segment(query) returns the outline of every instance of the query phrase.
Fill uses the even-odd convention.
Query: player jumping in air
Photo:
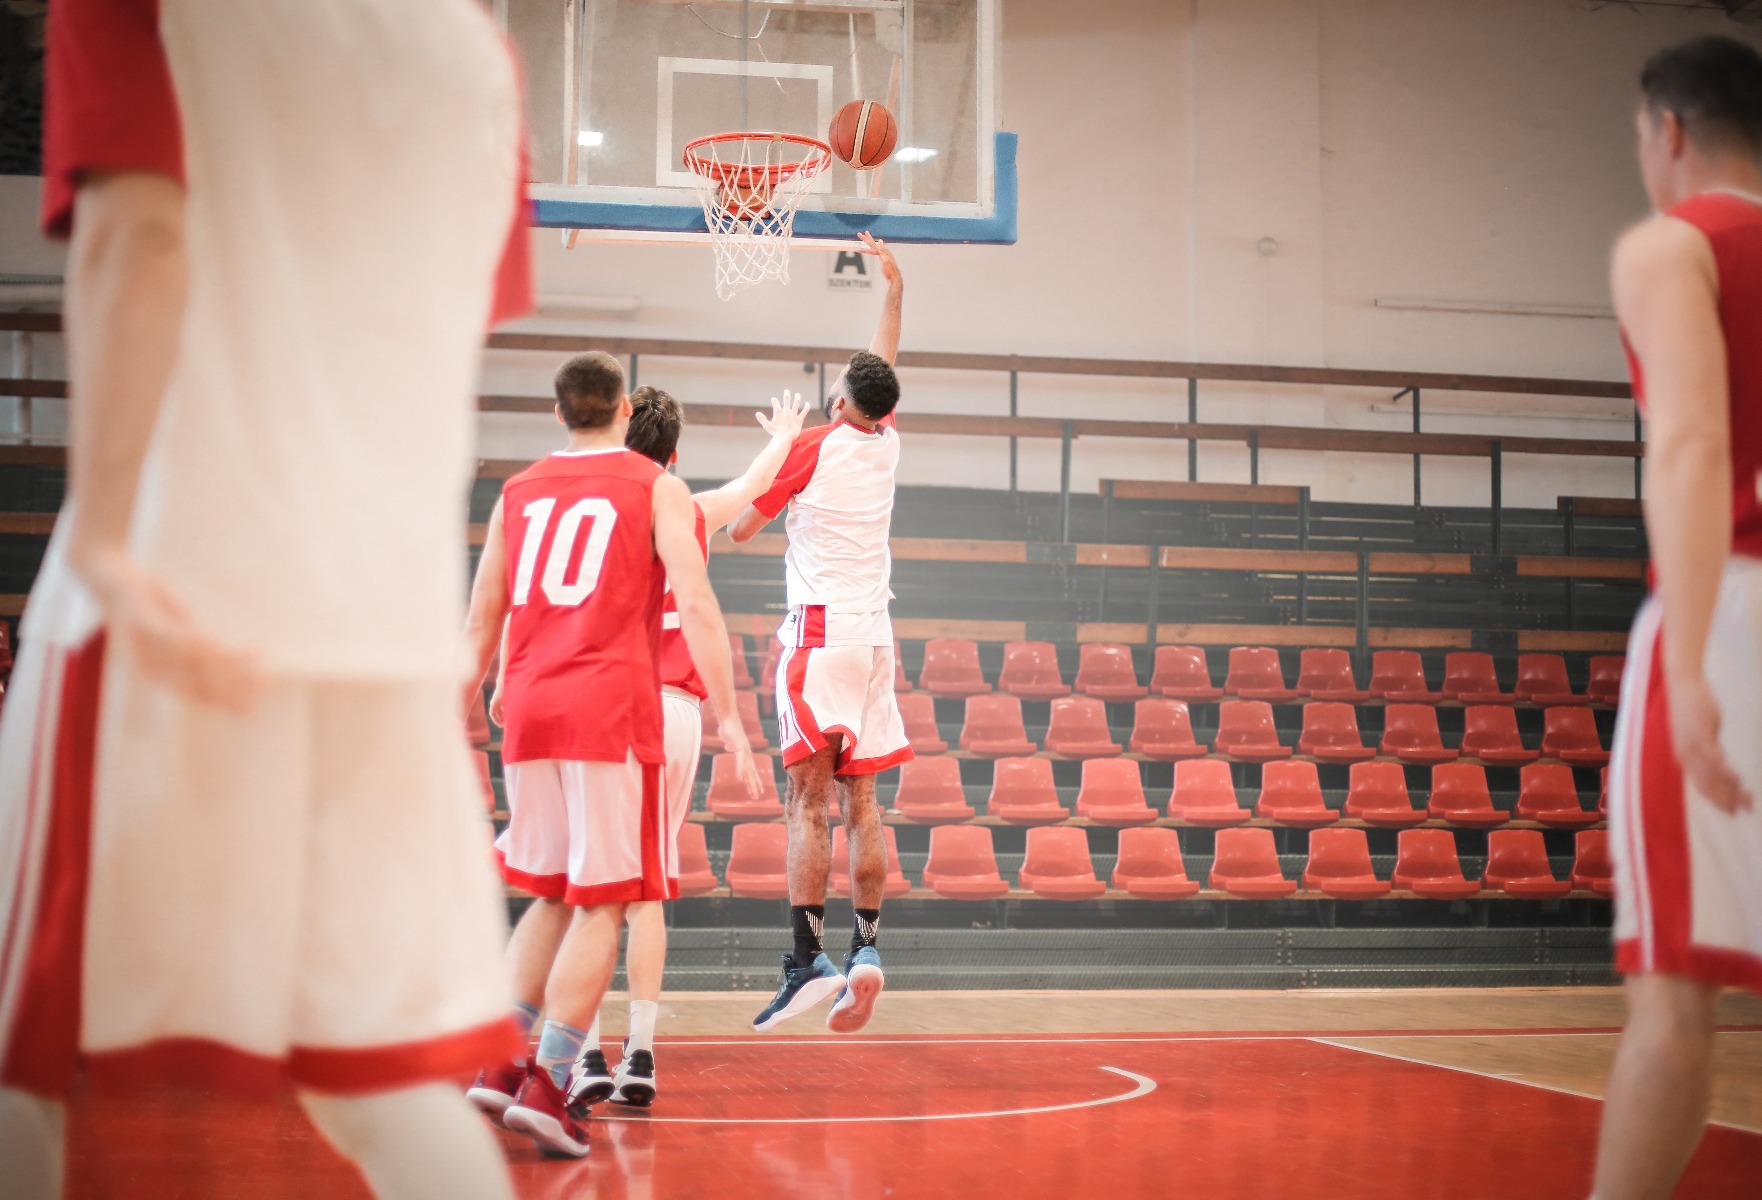
[[[469,1093],[474,1102],[551,1152],[577,1156],[588,1152],[586,1125],[567,1111],[566,1085],[613,976],[626,905],[674,898],[678,883],[668,864],[669,824],[663,781],[666,762],[660,666],[663,592],[670,582],[683,636],[746,786],[756,796],[761,788],[735,702],[727,631],[708,581],[689,491],[653,461],[624,448],[631,407],[617,360],[591,352],[567,361],[556,377],[557,413],[569,431],[569,445],[507,481],[489,524],[465,630],[470,666],[463,700],[475,704],[505,621],[507,634],[503,759],[511,820],[497,843],[506,881],[536,896],[516,927],[508,949],[518,1022],[530,1032],[542,1008],[545,1018],[535,1057],[482,1073]]]
[[[1700,1139],[1709,1112],[1717,1000],[1723,986],[1762,990],[1762,764],[1762,391],[1762,58],[1737,40],[1709,36],[1659,53],[1644,68],[1637,124],[1639,165],[1656,215],[1622,236],[1613,256],[1613,291],[1634,385],[1649,422],[1646,516],[1656,584],[1633,625],[1609,778],[1610,837],[1616,866],[1616,963],[1627,978],[1628,1017],[1610,1081],[1596,1167],[1595,1200],[1647,1200],[1668,1196]]]
[[[729,526],[734,541],[747,541],[788,505],[786,568],[788,614],[777,634],[785,647],[776,672],[777,710],[787,774],[788,878],[794,951],[784,958],[781,988],[753,1023],[766,1031],[836,995],[827,1026],[837,1032],[853,1032],[866,1025],[885,981],[876,942],[886,874],[886,851],[875,793],[875,774],[913,758],[894,697],[895,651],[889,611],[890,529],[900,442],[893,418],[901,390],[892,365],[898,351],[903,293],[902,274],[885,244],[863,234],[869,252],[877,256],[889,288],[870,351],[856,353],[828,398],[830,423],[801,433],[771,488]],[[823,951],[822,928],[830,865],[829,803],[836,784],[848,835],[855,918],[851,947],[841,972]]]

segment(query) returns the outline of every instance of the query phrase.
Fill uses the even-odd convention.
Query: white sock
[[[601,1021],[597,1010],[587,1030],[583,1043],[583,1052],[602,1049],[601,1038]]]
[[[514,1200],[500,1147],[486,1122],[454,1085],[435,1083],[392,1092],[350,1097],[302,1093],[299,1100],[317,1127],[336,1149],[360,1168],[377,1200]]]
[[[632,1000],[629,1006],[630,1018],[629,1051],[644,1050],[652,1053],[655,1030],[658,1014],[658,1002],[652,1001]]]
[[[6,1195],[21,1200],[57,1200],[61,1196],[64,1156],[64,1106],[21,1091],[0,1088],[0,1162],[4,1163],[8,1188]]]

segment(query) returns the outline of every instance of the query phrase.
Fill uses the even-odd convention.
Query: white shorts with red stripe
[[[632,752],[623,763],[544,759],[504,765],[510,821],[495,843],[505,881],[536,896],[580,907],[676,898],[677,871],[669,878],[666,849],[670,839],[662,766],[639,763]]]
[[[840,738],[835,771],[841,775],[874,774],[914,758],[899,714],[894,689],[896,676],[895,657],[890,635],[886,645],[823,645],[825,622],[814,605],[793,611],[778,635],[785,642],[776,673],[776,702],[784,766],[791,766],[826,748],[835,736]]]
[[[193,703],[141,677],[125,657],[107,653],[101,633],[70,649],[40,637],[25,643],[0,726],[0,1081],[44,1096],[65,1095],[79,1054],[103,1083],[180,1084],[238,1092],[272,1092],[288,1083],[322,1092],[379,1091],[452,1076],[516,1048],[500,962],[507,912],[484,845],[482,808],[450,681],[276,681],[249,716]]]
[[[665,847],[666,874],[676,894],[678,874],[678,835],[689,813],[702,747],[702,719],[701,702],[691,694],[675,688],[663,687],[662,695],[666,760],[664,790],[666,798],[668,835]]]
[[[1762,804],[1734,815],[1723,812],[1699,795],[1685,779],[1672,747],[1660,645],[1663,610],[1655,596],[1641,608],[1631,636],[1608,782],[1611,851],[1615,866],[1617,967],[1625,973],[1662,972],[1762,992]],[[1710,633],[1705,673],[1721,709],[1721,744],[1731,764],[1753,795],[1762,796],[1762,599],[1762,562],[1736,557],[1726,568]]]

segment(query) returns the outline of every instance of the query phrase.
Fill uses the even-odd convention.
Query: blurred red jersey
[[[707,700],[707,692],[697,671],[684,637],[674,595],[669,584],[663,596],[661,647],[661,681],[663,685],[680,689],[702,700]],[[694,503],[696,537],[707,561],[709,555],[706,524],[702,510]]]
[[[543,759],[624,762],[632,752],[641,763],[665,764],[660,685],[661,608],[666,574],[654,548],[651,493],[662,470],[647,457],[624,449],[554,454],[507,481],[503,490],[503,528],[511,609],[504,694],[504,761],[514,763]]]

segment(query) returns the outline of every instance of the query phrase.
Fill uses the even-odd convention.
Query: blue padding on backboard
[[[1014,244],[1017,239],[1017,134],[999,131],[995,136],[995,205],[990,217],[946,217],[804,210],[797,213],[794,228],[795,237],[849,239],[862,230],[898,243],[961,243]],[[626,204],[552,199],[534,199],[534,225],[547,228],[612,229],[659,232],[707,233],[701,209],[695,206]]]

